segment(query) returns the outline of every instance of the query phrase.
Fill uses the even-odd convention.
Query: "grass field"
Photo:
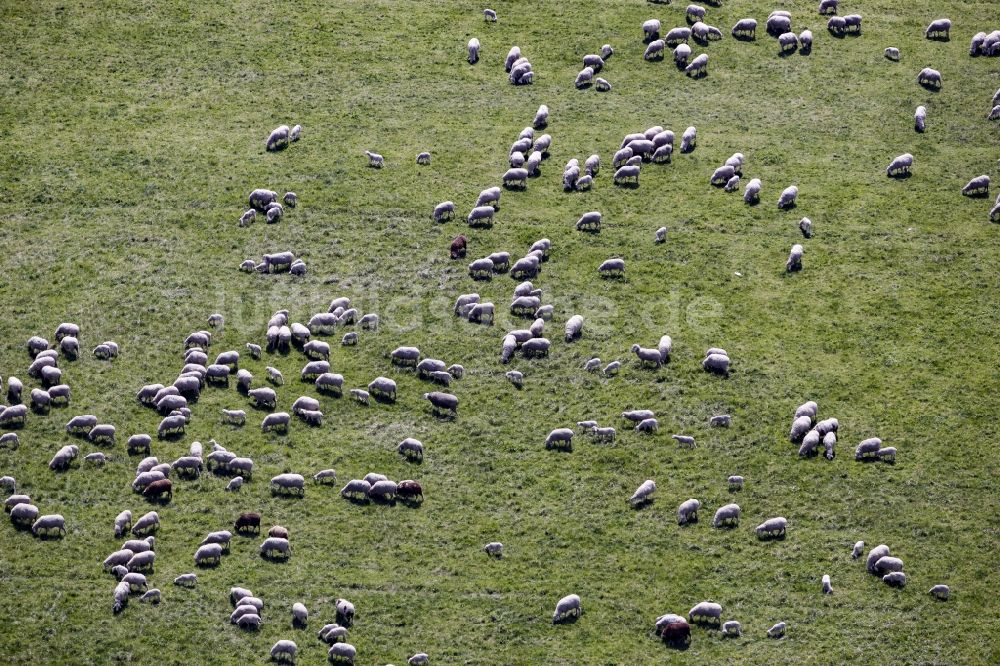
[[[484,25],[479,3],[437,1],[0,2],[0,139],[0,307],[0,375],[27,379],[24,341],[76,321],[87,354],[62,366],[73,404],[27,421],[18,451],[0,451],[0,474],[12,474],[42,512],[64,514],[69,534],[48,542],[0,524],[0,660],[10,664],[262,664],[276,639],[293,638],[306,665],[326,659],[315,631],[333,618],[333,599],[347,597],[359,608],[350,636],[362,665],[400,664],[422,650],[437,664],[859,663],[994,664],[1000,662],[997,473],[1000,248],[988,201],[960,196],[961,185],[982,172],[999,179],[1000,125],[985,118],[1000,78],[1000,59],[968,57],[971,35],[1000,28],[1000,5],[989,0],[842,1],[841,13],[864,14],[863,35],[834,40],[811,0],[776,3],[734,0],[706,16],[727,35],[708,46],[709,75],[694,82],[665,62],[642,61],[641,23],[658,16],[666,29],[684,24],[684,2],[496,2],[500,22]],[[320,398],[327,424],[312,430],[296,420],[287,436],[261,434],[254,410],[241,430],[219,423],[219,408],[247,408],[235,389],[204,389],[184,439],[153,444],[164,462],[211,438],[257,463],[255,478],[238,493],[225,493],[223,476],[176,482],[173,502],[152,507],[129,489],[138,458],[124,454],[128,435],[155,431],[160,416],[133,400],[142,384],[171,382],[182,366],[183,339],[218,311],[227,319],[209,354],[262,342],[270,313],[285,307],[302,323],[341,294],[383,322],[355,348],[334,347],[331,366],[357,388],[384,374],[399,383],[398,403],[364,408],[346,399]],[[519,258],[541,236],[553,240],[552,257],[535,283],[555,308],[550,359],[499,364],[503,333],[525,325],[505,312],[515,282],[506,276],[475,284],[447,251],[457,233],[469,235],[469,261],[501,249]],[[111,520],[123,508],[162,515],[152,585],[163,590],[163,603],[111,614],[113,579],[100,564],[118,545]],[[505,192],[492,231],[469,231],[463,220],[480,189],[499,184],[509,147],[542,102],[550,106],[551,157],[525,192]],[[251,509],[290,529],[294,555],[286,565],[261,561],[256,538],[234,537],[232,552],[191,591],[173,587],[203,536]],[[284,470],[310,475],[329,466],[343,482],[371,471],[420,480],[427,500],[419,507],[351,504],[330,487],[309,486],[303,500],[271,498],[266,480]],[[655,125],[698,128],[698,148],[666,165],[644,165],[637,190],[612,186],[610,160],[623,135]],[[462,403],[455,421],[436,420],[421,395],[430,385],[390,366],[386,353],[403,343],[468,370],[452,388]],[[71,416],[90,413],[119,430],[104,469],[82,464],[59,475],[46,469]],[[697,628],[688,651],[669,650],[650,634],[656,616],[715,600],[745,631],[736,641]],[[795,407],[810,398],[841,424],[837,459],[799,459],[787,433]],[[909,586],[891,590],[849,557],[858,540],[888,544],[906,563]],[[812,55],[781,58],[762,24],[779,5],[817,36]],[[279,224],[236,228],[250,190],[296,191],[300,202]],[[756,208],[707,184],[713,169],[738,150],[747,156],[744,180],[762,178],[763,200]],[[544,450],[545,434],[589,417],[620,430],[613,446],[577,437],[571,454]],[[267,364],[285,372],[278,408],[316,390],[297,379],[303,355],[240,359],[262,385]],[[228,587],[247,586],[265,601],[263,630],[250,635],[229,624]],[[289,248],[309,264],[305,278],[239,273],[240,261]],[[606,42],[617,50],[603,73],[613,92],[573,89],[582,58]],[[605,164],[590,193],[563,193],[560,167],[596,152]],[[495,327],[472,326],[450,314],[455,297],[474,290],[499,306]],[[675,340],[672,362],[658,371],[638,369],[630,344],[653,346],[664,332]],[[874,435],[900,450],[896,465],[854,463],[853,446]],[[509,86],[502,59],[517,43],[537,71],[534,86]],[[264,152],[266,134],[282,123],[303,125],[303,139],[279,154]],[[699,361],[710,345],[727,348],[735,370],[728,380],[702,372]],[[636,407],[656,410],[661,432],[639,437],[618,415]],[[551,625],[556,600],[575,591],[585,611],[574,625]],[[757,542],[752,527],[777,514],[790,519],[785,541]],[[712,529],[714,509],[735,500],[744,511],[738,530]],[[423,440],[428,452],[421,466],[402,461],[394,446],[407,435]],[[656,502],[636,512],[625,501],[647,477],[658,482]],[[884,166],[904,151],[916,156],[911,179],[887,180]],[[955,21],[950,43],[924,41],[923,27],[943,15]],[[703,502],[701,523],[678,528],[675,508],[690,496]],[[620,376],[609,380],[582,370],[591,356],[624,362]],[[601,281],[595,268],[611,255],[627,259],[627,280]],[[577,233],[572,224],[589,209],[603,211],[605,227],[598,237]],[[757,42],[736,42],[728,31],[744,15],[759,20]],[[582,340],[566,345],[561,326],[576,312],[587,318]],[[925,65],[943,72],[944,89],[933,94],[915,84]],[[107,338],[122,345],[121,358],[100,363],[88,351]],[[457,203],[456,221],[436,226],[429,211],[447,198]],[[289,610],[299,600],[312,612],[308,631],[291,629]],[[790,183],[800,188],[798,208],[779,212],[776,197]],[[789,248],[804,243],[804,271],[784,273]],[[467,65],[464,45],[475,35],[484,44],[480,63]],[[925,593],[936,582],[951,585],[952,600],[940,603]],[[505,558],[491,560],[480,549],[492,539],[505,542]],[[525,372],[525,388],[517,392],[502,376],[511,367]],[[913,110],[928,107],[928,132],[913,132]],[[365,149],[385,154],[387,168],[367,169]],[[732,413],[732,429],[709,429],[708,418]],[[784,619],[788,637],[769,641],[764,631]],[[695,450],[678,448],[671,433],[695,435]],[[727,491],[730,473],[748,478],[742,493]],[[816,236],[804,241],[796,225],[810,216]],[[818,581],[828,572],[837,593],[823,597]],[[432,167],[413,164],[422,149],[433,152]],[[884,59],[885,46],[900,47],[901,63]],[[669,241],[654,246],[653,231],[665,224]]]

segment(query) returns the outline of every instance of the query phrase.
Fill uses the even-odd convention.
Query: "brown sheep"
[[[451,242],[450,251],[451,259],[458,259],[466,257],[467,245],[467,238],[463,235],[459,235]]]
[[[418,499],[421,501],[423,500],[422,489],[421,485],[417,482],[412,480],[404,480],[397,485],[397,494],[401,500],[407,500],[414,501]]]
[[[260,525],[261,517],[259,513],[248,512],[244,513],[241,513],[235,522],[235,531],[243,533],[248,532],[260,533]]]
[[[172,500],[172,482],[168,479],[160,479],[149,484],[143,491],[143,496],[149,500],[162,499],[165,494],[167,501]]]

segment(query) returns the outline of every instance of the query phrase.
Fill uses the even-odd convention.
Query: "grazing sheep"
[[[467,218],[467,222],[470,227],[477,227],[481,226],[489,228],[492,227],[495,210],[493,206],[477,206],[471,210]],[[527,170],[522,170],[525,172],[524,179],[527,179]]]
[[[707,74],[708,54],[700,54],[686,66],[684,70],[686,75],[695,78],[699,78]]]
[[[781,538],[785,535],[788,521],[783,517],[777,517],[766,520],[754,529],[758,539]]]
[[[197,582],[197,574],[193,573],[188,573],[177,576],[173,581],[176,586],[192,588],[196,586]]]
[[[592,54],[584,55],[583,62],[583,66],[592,68],[595,74],[600,72],[603,68],[605,64],[603,59],[600,55]]]
[[[423,459],[424,451],[423,444],[418,440],[411,438],[405,438],[397,447],[397,451],[408,460],[420,461]]]
[[[503,176],[502,182],[504,187],[511,188],[515,187],[526,188],[528,175],[527,169],[521,168],[512,168],[507,170]],[[492,223],[492,215],[489,216]]]
[[[838,16],[833,16],[828,20],[827,27],[828,31],[835,37],[842,37],[846,32],[846,18]]]
[[[643,59],[649,61],[662,59],[664,55],[665,43],[663,39],[657,39],[650,42],[644,52]]]
[[[223,548],[222,544],[216,543],[209,543],[201,546],[197,549],[194,558],[195,566],[211,566],[220,564],[223,552]]]
[[[49,462],[49,469],[55,471],[64,471],[68,469],[73,461],[79,454],[79,448],[75,445],[69,445],[61,447]],[[9,409],[4,411],[11,411]]]
[[[455,204],[451,201],[444,201],[435,206],[432,216],[435,222],[445,222],[451,220],[454,216]]]
[[[791,32],[785,32],[778,36],[779,47],[782,54],[793,52],[798,48],[798,39],[795,33]]]
[[[369,383],[367,387],[370,394],[378,399],[382,399],[391,402],[395,402],[397,389],[395,381],[385,377],[380,376]]]
[[[645,42],[649,42],[658,39],[661,26],[660,21],[654,18],[646,21],[642,24],[642,28]]]
[[[726,183],[724,186],[724,191],[729,192],[737,191],[739,189],[741,178],[739,175],[733,175]]]
[[[583,317],[579,315],[574,315],[565,323],[565,338],[566,342],[571,342],[581,337],[584,321]]]
[[[31,528],[33,536],[37,537],[50,536],[53,530],[56,536],[64,536],[66,533],[65,520],[63,516],[59,514],[42,515],[32,523]]]
[[[416,160],[417,165],[424,165],[422,166],[430,165],[431,161],[431,154],[428,152],[422,152],[417,155]]]
[[[744,191],[744,201],[748,204],[754,204],[759,202],[760,193],[762,185],[760,179],[756,178],[749,181]]]
[[[995,120],[1000,119],[1000,104],[998,104],[992,108],[987,117],[988,120]]]
[[[524,377],[522,373],[516,370],[512,370],[505,373],[506,378],[517,388],[519,389],[523,388],[523,383]]]
[[[270,559],[279,559],[286,560],[291,556],[292,552],[290,542],[286,538],[268,537],[262,543],[259,549],[261,556]]]
[[[903,588],[906,584],[906,574],[901,571],[895,571],[881,577],[883,582],[891,587]]]
[[[932,68],[926,67],[919,72],[917,79],[918,83],[926,88],[937,90],[940,90],[942,86],[942,77],[940,72]]]
[[[577,221],[575,226],[576,230],[581,231],[600,232],[602,221],[602,214],[597,211],[592,211],[583,214]]]
[[[784,636],[788,625],[784,622],[779,622],[767,630],[767,636],[770,638],[780,639]]]
[[[615,376],[617,375],[620,369],[621,365],[620,361],[612,361],[603,368],[603,374],[608,377]]]
[[[270,152],[280,150],[287,148],[289,141],[290,128],[286,125],[281,125],[270,133],[266,141],[266,150]]]
[[[879,449],[881,448],[882,440],[876,437],[863,440],[856,448],[855,459],[858,461],[873,459],[877,458]]]
[[[12,495],[5,500],[4,507],[5,512],[10,513],[13,508],[20,504],[30,504],[30,496],[21,494],[19,495]]]
[[[658,432],[658,421],[654,418],[647,418],[639,422],[635,427],[635,432],[643,434],[652,434]]]
[[[804,55],[811,53],[813,44],[813,33],[808,29],[799,34],[799,41],[801,45],[801,53]]]
[[[481,46],[480,42],[476,37],[470,39],[467,45],[467,53],[468,51],[467,59],[470,64],[476,64],[479,59],[479,53]]]
[[[272,660],[279,663],[285,663],[294,664],[297,651],[297,646],[295,642],[290,640],[278,640],[272,647],[269,654]]]
[[[244,480],[242,476],[237,476],[230,480],[225,489],[225,491],[229,492],[233,492],[237,491],[243,486]]]
[[[897,451],[895,447],[880,448],[876,453],[876,458],[881,461],[886,462],[891,464],[895,462],[896,455]]]
[[[829,595],[833,594],[833,590],[831,582],[831,579],[829,575],[823,575],[822,580],[822,593]]]
[[[568,428],[558,428],[551,431],[545,439],[545,445],[546,449],[554,448],[568,451],[572,451],[572,440],[574,433],[572,429]]]
[[[723,354],[713,353],[706,356],[702,363],[703,369],[710,373],[723,375],[728,378],[729,372],[730,360],[728,356]]]
[[[894,47],[888,47],[884,50],[884,54],[886,58],[897,63],[900,59],[900,52],[898,48]]]
[[[913,163],[913,157],[910,153],[905,153],[893,159],[886,170],[887,176],[892,177],[900,177],[909,174]]]
[[[784,189],[781,194],[778,201],[778,208],[781,209],[791,208],[795,207],[798,194],[798,187],[793,185]]]
[[[778,37],[783,34],[791,32],[791,20],[789,16],[776,13],[772,13],[767,20],[765,24],[767,33],[773,37]]]
[[[727,184],[730,178],[734,177],[735,173],[735,167],[727,165],[716,169],[710,179],[710,185],[717,186],[723,186]]]
[[[575,594],[570,594],[560,599],[557,603],[553,616],[553,624],[564,622],[571,618],[576,619],[580,617],[582,613],[581,598]]]
[[[985,174],[972,179],[963,187],[961,191],[964,196],[975,197],[987,197],[989,194],[990,177]]]
[[[357,651],[354,646],[345,642],[340,642],[332,645],[328,652],[328,659],[331,663],[338,664],[342,663],[350,666],[354,666]]]
[[[717,626],[721,625],[722,606],[717,603],[706,601],[702,601],[691,608],[688,614],[688,621],[692,623],[699,624]]]
[[[839,0],[820,0],[819,7],[819,15],[836,15],[838,8]]]
[[[710,427],[714,427],[729,428],[732,423],[732,419],[731,415],[726,414],[724,415],[717,415],[710,417],[709,422]]]
[[[757,24],[757,20],[750,18],[739,19],[731,31],[732,36],[739,40],[754,41]]]
[[[686,128],[682,136],[680,151],[685,154],[692,152],[696,148],[697,142],[697,129],[693,126]]]
[[[305,482],[304,478],[301,474],[288,473],[284,473],[273,477],[270,481],[270,487],[272,494],[297,494],[304,497]]]
[[[646,480],[641,484],[631,496],[629,502],[632,507],[638,507],[649,503],[653,501],[653,496],[656,491],[656,485],[654,480]]]
[[[444,415],[453,416],[457,415],[457,410],[459,402],[457,397],[450,394],[438,392],[423,393],[423,398],[431,402],[432,408],[435,415]]]
[[[252,389],[247,392],[247,397],[253,402],[256,407],[266,409],[274,409],[276,406],[277,396],[274,390],[268,387],[259,387],[261,388]]]
[[[657,618],[655,625],[655,635],[661,639],[664,643],[682,647],[689,645],[691,640],[690,624],[680,616],[673,614],[667,614]]]
[[[933,20],[925,30],[925,38],[929,40],[937,40],[948,41],[950,38],[950,31],[952,23],[948,18]]]
[[[605,278],[612,277],[624,277],[625,271],[625,264],[624,259],[618,258],[613,258],[604,261],[598,268],[598,271],[601,277]],[[631,167],[622,167],[626,169]]]
[[[686,20],[690,23],[695,23],[704,19],[706,14],[705,8],[698,5],[691,4],[686,7]]]
[[[795,244],[792,248],[788,259],[786,263],[786,271],[791,272],[802,271],[802,258],[804,250],[801,244]]]
[[[701,502],[696,499],[692,498],[683,502],[678,509],[678,524],[683,525],[698,521],[698,511],[701,506]]]
[[[950,596],[950,590],[949,586],[943,584],[939,584],[934,586],[929,590],[929,594],[939,600],[944,601],[948,600]]]
[[[113,596],[113,604],[112,609],[114,614],[119,614],[127,607],[130,591],[130,585],[125,582],[119,582],[114,591]]]
[[[716,512],[713,519],[713,527],[734,527],[738,526],[741,513],[741,508],[736,503],[721,506]]]
[[[492,325],[494,320],[495,308],[493,303],[488,302],[486,303],[479,303],[473,304],[468,313],[468,321],[472,323]],[[517,263],[511,270],[512,275],[515,271]]]
[[[691,37],[692,32],[690,28],[684,27],[678,27],[670,30],[664,37],[664,41],[667,46],[674,47],[681,43],[686,43]]]
[[[382,168],[385,163],[384,157],[380,154],[365,150],[364,153],[369,159],[369,166],[375,168]]]
[[[851,14],[844,17],[844,32],[850,34],[860,34],[862,25],[862,16],[858,14]]]

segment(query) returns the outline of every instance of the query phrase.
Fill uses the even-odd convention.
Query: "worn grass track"
[[[1000,60],[967,57],[970,35],[1000,27],[1000,6],[988,1],[843,2],[842,12],[865,15],[861,37],[832,39],[810,0],[783,3],[817,37],[812,55],[781,58],[762,25],[775,4],[735,0],[707,15],[727,36],[709,47],[709,77],[689,81],[669,62],[643,63],[640,24],[655,15],[666,29],[684,22],[684,5],[639,2],[501,2],[496,26],[482,23],[479,4],[449,2],[0,2],[0,140],[0,264],[0,375],[26,377],[25,339],[75,320],[86,348],[113,338],[124,351],[111,365],[85,357],[61,364],[74,393],[71,407],[28,419],[18,452],[0,451],[0,473],[13,474],[43,512],[67,516],[68,537],[44,543],[0,525],[0,652],[8,663],[261,663],[275,639],[294,638],[303,664],[326,658],[314,631],[333,618],[332,599],[351,598],[360,613],[350,636],[362,664],[397,663],[422,650],[437,664],[641,664],[662,662],[984,664],[1000,661],[996,560],[1000,523],[995,489],[1000,247],[984,201],[958,195],[968,178],[997,171],[1000,125],[984,120],[1000,80]],[[254,410],[243,430],[220,425],[217,411],[246,403],[234,390],[205,389],[185,439],[153,447],[168,462],[210,437],[255,460],[260,470],[240,494],[223,493],[223,477],[179,482],[163,517],[152,584],[163,589],[163,604],[110,615],[112,581],[99,564],[117,546],[110,523],[120,509],[149,510],[128,488],[137,461],[123,453],[127,435],[154,431],[159,418],[132,399],[140,385],[171,381],[181,366],[182,338],[218,310],[227,318],[209,353],[262,341],[268,316],[281,307],[302,323],[340,294],[383,320],[355,349],[335,347],[331,364],[356,387],[383,373],[399,383],[399,403],[363,409],[345,399],[320,398],[328,423],[315,431],[296,422],[287,437],[261,435]],[[553,255],[536,283],[556,309],[551,358],[512,364],[527,376],[524,391],[511,389],[497,360],[502,333],[521,325],[504,313],[514,283],[506,276],[475,285],[446,251],[456,233],[470,235],[470,260],[501,249],[520,257],[541,236],[553,239]],[[524,193],[504,193],[494,229],[469,233],[462,219],[480,189],[498,184],[509,146],[542,102],[551,108],[552,156]],[[374,470],[422,482],[427,500],[421,508],[351,505],[329,488],[309,487],[304,500],[271,499],[266,479],[285,470],[310,475],[328,466],[344,481]],[[169,582],[191,568],[196,543],[247,509],[290,528],[295,555],[284,565],[261,562],[256,539],[234,538],[233,551],[190,592]],[[668,166],[644,166],[638,190],[612,187],[610,157],[624,134],[658,124],[680,132],[697,125],[699,148]],[[420,397],[428,385],[389,366],[385,353],[403,343],[468,369],[453,389],[463,402],[455,422],[436,421]],[[67,440],[62,424],[85,412],[118,426],[119,441],[106,468],[50,473],[45,463]],[[698,628],[688,652],[667,650],[649,634],[656,616],[716,599],[746,634],[733,642]],[[800,460],[786,436],[794,407],[809,398],[842,423],[837,460]],[[247,195],[255,187],[297,191],[301,204],[278,225],[235,228]],[[906,562],[909,587],[890,590],[848,557],[856,539],[887,544]],[[737,150],[748,156],[744,179],[761,177],[765,193],[756,208],[706,185],[712,170]],[[597,446],[579,436],[569,455],[544,450],[545,433],[586,417],[620,428],[616,444]],[[266,602],[263,631],[249,636],[228,624],[230,585],[248,586]],[[242,259],[290,248],[310,266],[305,279],[237,273]],[[304,359],[296,353],[241,363],[262,382],[266,364],[285,372],[279,405],[316,391],[296,379]],[[494,328],[472,327],[450,316],[454,297],[475,290],[504,311]],[[608,42],[617,49],[605,72],[612,93],[573,90],[582,57]],[[606,163],[591,193],[562,192],[561,165],[594,152]],[[634,341],[651,347],[665,331],[674,337],[675,358],[659,372],[639,370],[627,350]],[[503,57],[517,43],[538,72],[534,86],[515,89],[505,82]],[[852,446],[872,435],[900,449],[896,466],[856,464]],[[278,155],[263,152],[267,132],[284,122],[303,124],[303,140]],[[660,434],[638,438],[617,415],[640,406],[658,411]],[[581,595],[586,613],[573,626],[551,626],[554,602],[571,591]],[[734,357],[734,375],[726,381],[700,371],[701,354],[715,344]],[[751,527],[776,514],[790,518],[787,540],[759,544]],[[658,481],[658,500],[646,510],[630,511],[625,500],[646,477]],[[710,515],[729,500],[744,507],[739,530],[713,530]],[[393,448],[406,435],[423,440],[429,453],[420,467],[401,461]],[[608,381],[580,369],[592,355],[625,362],[620,377]],[[678,529],[675,507],[690,496],[704,502],[700,525]],[[599,281],[595,267],[612,255],[627,258],[627,281]],[[884,165],[904,151],[917,157],[911,179],[888,181]],[[952,42],[925,42],[922,28],[940,15],[953,18]],[[587,210],[603,211],[606,229],[598,236],[578,234],[571,225]],[[759,20],[758,42],[736,42],[728,29],[744,15]],[[564,345],[561,324],[574,312],[588,320],[582,341]],[[943,72],[944,90],[930,94],[914,82],[924,65]],[[793,242],[805,243],[805,271],[785,276],[783,262]],[[307,632],[290,629],[290,605],[303,600],[314,617]],[[428,213],[446,198],[458,204],[457,221],[434,226]],[[776,211],[777,193],[794,182],[801,190],[797,209]],[[466,65],[463,45],[474,35],[484,44],[480,64]],[[491,561],[479,549],[494,538],[507,545],[504,559]],[[783,642],[764,639],[765,629],[782,619],[791,627]],[[733,498],[723,480],[735,472],[748,477],[747,487]],[[927,134],[912,132],[913,109],[928,106]],[[955,596],[942,605],[924,593],[941,581]],[[385,154],[387,169],[365,168],[365,148]],[[802,215],[813,219],[816,237],[802,242],[796,226]],[[732,413],[731,430],[709,430],[709,415]],[[679,450],[670,433],[694,434],[699,448]],[[833,576],[834,597],[818,593],[823,573]],[[431,168],[412,164],[421,149],[433,152]],[[889,44],[902,49],[902,63],[882,58]],[[670,228],[665,246],[651,243],[660,225]]]

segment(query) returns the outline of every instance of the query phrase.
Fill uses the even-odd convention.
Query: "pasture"
[[[367,0],[208,3],[39,0],[1,3],[0,180],[0,377],[18,376],[31,390],[25,341],[69,321],[81,325],[82,358],[58,363],[73,392],[70,406],[27,418],[17,451],[0,450],[0,467],[42,511],[66,516],[67,536],[43,541],[0,521],[0,653],[7,664],[262,664],[276,639],[295,639],[301,664],[324,663],[327,648],[315,637],[341,596],[359,609],[348,638],[363,665],[399,664],[421,651],[435,664],[863,663],[995,665],[1000,659],[998,472],[1000,228],[987,220],[1000,176],[1000,122],[985,120],[1000,79],[1000,58],[968,57],[971,35],[1000,28],[1000,5],[990,0],[842,0],[840,11],[865,17],[861,35],[831,38],[813,0],[731,0],[705,16],[725,37],[693,52],[709,54],[708,76],[692,81],[670,61],[644,62],[641,24],[656,16],[666,29],[685,24],[684,2],[493,2],[501,20],[484,24],[480,3]],[[217,311],[226,317],[207,353],[236,349],[260,387],[268,364],[283,371],[279,411],[301,395],[319,397],[326,423],[314,429],[295,419],[287,436],[260,432],[263,415],[233,388],[204,388],[183,439],[156,441],[159,415],[134,400],[140,386],[172,382],[183,365],[183,339]],[[263,344],[269,316],[283,307],[302,324],[340,295],[382,320],[352,348],[330,335],[332,369],[346,377],[344,398],[322,397],[298,376],[307,359],[297,351],[250,360],[244,343]],[[502,249],[518,258],[543,236],[552,240],[552,256],[534,282],[554,309],[549,358],[498,363],[503,335],[531,323],[507,312],[515,281],[506,275],[474,283],[466,263]],[[126,456],[124,441],[135,432],[153,434],[153,455],[168,463],[210,439],[256,462],[254,479],[232,494],[221,475],[175,482],[172,502],[152,505],[129,488],[140,456]],[[123,541],[112,537],[112,520],[124,508],[161,514],[151,586],[163,590],[163,603],[110,612],[115,581],[100,564]],[[544,102],[550,109],[551,156],[524,191],[504,191],[492,230],[470,230],[464,220],[481,189],[500,184],[510,145]],[[174,587],[206,532],[227,529],[243,510],[289,528],[294,553],[286,564],[261,560],[258,539],[236,536],[220,567],[200,570],[193,591]],[[656,126],[698,129],[698,148],[666,165],[644,164],[638,189],[613,186],[611,158],[625,134]],[[454,421],[435,418],[421,395],[434,387],[389,363],[388,352],[402,344],[467,369],[449,390],[462,401]],[[745,633],[733,641],[698,627],[686,652],[668,648],[651,634],[658,615],[686,612],[701,600],[717,601]],[[800,459],[787,434],[796,407],[808,399],[841,422],[836,459]],[[372,471],[421,482],[426,500],[419,507],[345,502],[338,488]],[[906,562],[907,587],[891,589],[849,556],[856,540],[887,545]],[[745,154],[744,179],[764,182],[759,206],[707,184],[712,171],[736,151]],[[298,194],[280,223],[236,227],[253,188]],[[781,57],[763,22],[777,7],[792,10],[794,30],[813,29],[813,52]],[[619,429],[614,444],[596,444],[578,432],[568,454],[544,448],[548,432],[587,419]],[[245,586],[266,602],[260,632],[244,632],[229,623],[228,589]],[[290,249],[309,266],[305,277],[238,272],[240,261]],[[118,442],[102,449],[66,435],[64,423],[79,413],[116,425]],[[609,42],[616,50],[601,75],[614,86],[607,94],[572,86],[584,58]],[[560,168],[596,152],[603,162],[591,192],[563,192]],[[495,326],[476,326],[452,315],[455,297],[471,291],[498,305]],[[397,381],[399,401],[362,407],[345,395],[382,374]],[[876,435],[900,451],[895,465],[854,462],[854,445]],[[672,360],[659,370],[640,369],[629,346],[654,347],[662,334],[673,336]],[[502,65],[515,43],[535,67],[533,85],[512,87]],[[304,499],[272,498],[267,479],[286,471],[307,476]],[[644,407],[657,412],[659,433],[639,436],[619,414]],[[264,152],[271,129],[301,123],[302,139],[279,153]],[[723,346],[734,361],[729,379],[702,371],[704,351]],[[569,625],[550,622],[558,598],[579,593],[584,615]],[[752,528],[773,515],[789,518],[785,540],[758,542]],[[59,474],[46,468],[53,453],[69,442],[81,445],[80,463]],[[713,529],[710,516],[731,501],[744,510],[738,529]],[[960,187],[982,173],[994,179],[990,200],[962,197]],[[702,500],[701,522],[679,528],[676,507],[689,497]],[[626,500],[646,478],[657,482],[656,501],[637,511]],[[887,179],[885,165],[902,152],[915,155],[912,177]],[[954,22],[949,42],[926,41],[923,28],[944,15]],[[627,261],[625,280],[601,280],[596,267],[613,255]],[[737,42],[728,31],[743,16],[759,20],[756,42]],[[406,436],[425,443],[423,463],[406,462],[394,448]],[[580,234],[573,224],[587,210],[604,214],[601,234]],[[623,364],[613,379],[582,370],[593,356]],[[917,86],[916,73],[930,65],[944,76],[939,93]],[[562,325],[574,313],[586,318],[581,340],[564,343]],[[118,359],[98,362],[89,351],[105,339],[122,346]],[[308,630],[291,628],[290,606],[300,600],[311,612]],[[787,275],[783,264],[795,242],[804,245],[803,271]],[[466,260],[449,260],[448,243],[461,232],[470,238]],[[455,220],[437,225],[430,212],[445,199],[456,202]],[[800,189],[797,208],[778,211],[777,195],[792,183]],[[246,427],[223,425],[222,408],[248,410]],[[483,44],[479,63],[468,65],[464,46],[474,36]],[[339,484],[314,486],[311,474],[333,467]],[[789,623],[787,638],[771,641],[764,632],[779,620]],[[505,544],[504,558],[491,559],[481,549],[494,539]],[[916,106],[927,106],[927,132],[912,129]],[[363,150],[384,154],[386,168],[369,169]],[[938,582],[952,587],[947,603],[926,594]],[[104,468],[81,461],[96,449],[110,456]],[[732,428],[709,428],[714,414],[732,414]],[[522,391],[503,378],[510,368],[525,373]],[[678,447],[674,433],[695,436],[696,449]],[[731,473],[747,478],[742,492],[728,491]],[[816,234],[804,240],[797,225],[810,217]],[[833,596],[819,593],[822,574],[832,577]],[[901,49],[900,63],[882,56],[887,45]]]

